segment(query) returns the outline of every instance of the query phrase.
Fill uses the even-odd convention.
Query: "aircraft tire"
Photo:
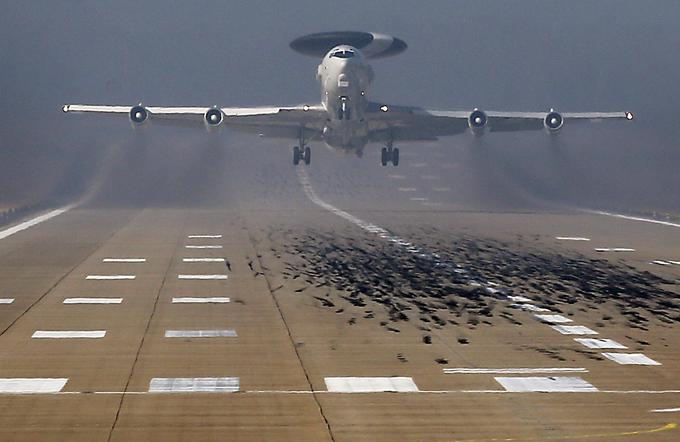
[[[311,161],[311,149],[308,145],[304,150],[304,156],[303,154],[305,165],[310,165]]]
[[[293,149],[293,164],[297,166],[299,163],[301,159],[301,154],[300,149],[298,146],[294,146]]]
[[[386,166],[388,162],[388,154],[387,149],[383,147],[381,150],[381,164],[382,166]]]
[[[399,150],[398,148],[394,148],[392,151],[392,162],[395,167],[399,165]]]

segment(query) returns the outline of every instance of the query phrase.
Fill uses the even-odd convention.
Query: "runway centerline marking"
[[[184,280],[224,280],[228,279],[228,275],[224,274],[179,274],[177,279]]]
[[[166,330],[164,336],[167,338],[204,338],[227,337],[237,337],[236,330],[226,329],[224,330]]]
[[[222,234],[196,234],[194,235],[188,235],[187,238],[192,239],[218,239],[222,238]]]
[[[86,280],[132,280],[136,279],[136,275],[87,275]]]
[[[183,262],[191,263],[206,262],[225,262],[225,258],[183,258]]]
[[[221,245],[186,245],[185,248],[190,249],[221,249],[224,247]]]
[[[56,331],[36,330],[31,337],[35,339],[96,339],[105,337],[107,331],[103,330],[63,331]]]
[[[619,247],[609,248],[602,247],[593,249],[597,252],[635,252],[636,250],[632,248]]]
[[[70,210],[75,206],[71,205],[59,209],[53,210],[47,213],[26,221],[19,224],[10,228],[0,231],[0,240],[4,239],[19,232],[41,223],[57,216]]]
[[[664,409],[655,409],[651,410],[651,412],[658,413],[677,412],[680,412],[680,408],[668,408]]]
[[[124,298],[67,298],[63,300],[63,304],[121,304]]]
[[[589,238],[585,237],[574,237],[562,236],[558,236],[554,238],[561,241],[591,241]]]
[[[107,263],[142,263],[146,262],[146,258],[104,258],[103,257],[102,262]]]
[[[172,303],[180,304],[185,303],[189,304],[192,303],[230,303],[230,298],[226,297],[172,297]]]
[[[0,298],[0,304],[12,304],[15,300],[15,298]]]

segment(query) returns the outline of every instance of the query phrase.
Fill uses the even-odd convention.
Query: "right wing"
[[[127,106],[66,104],[62,109],[65,113],[87,113],[109,115],[127,116],[133,123],[141,124],[147,121],[157,121],[175,125],[197,125],[204,124],[209,127],[216,127],[223,124],[234,129],[252,132],[265,136],[288,138],[298,138],[302,127],[307,139],[320,134],[323,128],[326,117],[325,111],[321,105],[303,105],[284,107],[164,107],[151,106],[147,107],[141,105]]]

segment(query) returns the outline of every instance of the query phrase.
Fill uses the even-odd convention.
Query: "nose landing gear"
[[[395,167],[399,165],[399,148],[394,148],[391,146],[381,148],[381,162],[382,166],[387,166],[388,162],[392,162]]]

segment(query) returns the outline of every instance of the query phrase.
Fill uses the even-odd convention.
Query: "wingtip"
[[[630,121],[633,120],[634,120],[635,117],[633,113],[629,111],[626,111],[625,114],[626,119]]]

